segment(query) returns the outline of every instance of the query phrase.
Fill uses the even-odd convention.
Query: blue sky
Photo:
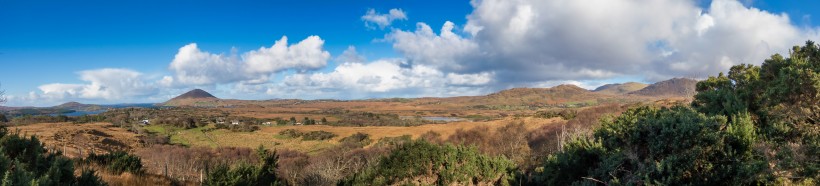
[[[28,105],[45,106],[71,101],[94,103],[159,102],[193,88],[202,88],[224,98],[246,99],[299,98],[359,99],[363,98],[476,95],[513,87],[545,87],[568,83],[590,88],[606,83],[630,81],[652,82],[673,77],[701,78],[725,70],[732,64],[747,63],[759,64],[763,58],[816,36],[818,1],[660,1],[654,4],[625,1],[500,1],[437,1],[415,0],[360,1],[15,1],[0,1],[0,64],[4,65],[0,80],[12,106]],[[270,48],[284,36],[288,37],[282,53],[264,53],[259,47]],[[217,56],[212,58],[185,58],[181,49],[193,43],[191,56]],[[250,59],[252,51],[259,51],[255,62]]]

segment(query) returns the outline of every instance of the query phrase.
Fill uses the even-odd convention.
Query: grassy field
[[[443,138],[447,138],[459,129],[469,129],[480,126],[486,126],[492,129],[502,126],[510,122],[524,121],[528,129],[534,129],[544,125],[556,123],[560,119],[551,119],[529,118],[517,119],[510,117],[506,119],[484,122],[453,122],[445,124],[432,124],[410,127],[392,127],[388,126],[374,127],[353,127],[318,125],[294,126],[277,126],[261,127],[260,131],[250,132],[234,132],[223,129],[214,130],[212,125],[197,128],[187,129],[165,125],[155,125],[143,126],[144,130],[151,132],[170,136],[170,143],[180,145],[192,147],[242,147],[255,148],[261,145],[267,148],[295,150],[311,154],[315,154],[338,144],[340,139],[359,132],[368,134],[375,141],[385,137],[395,137],[405,135],[410,135],[415,138],[428,131],[434,131],[440,133]],[[67,147],[67,155],[72,156],[79,154],[78,148],[88,151],[104,152],[108,146],[87,146],[87,143],[101,143],[96,141],[106,140],[124,144],[124,147],[116,147],[123,150],[141,148],[137,134],[125,130],[107,123],[80,124],[60,123],[42,123],[9,128],[13,131],[19,129],[21,133],[38,136],[42,141],[51,146]],[[294,129],[302,132],[319,131],[326,131],[339,135],[329,140],[317,141],[304,141],[300,138],[290,138],[278,134],[281,130]]]
[[[259,131],[251,132],[233,132],[224,129],[210,130],[212,126],[189,129],[184,129],[166,126],[145,126],[146,130],[171,136],[171,143],[194,147],[198,146],[207,147],[244,147],[255,148],[261,145],[268,148],[283,149],[290,149],[308,153],[316,153],[339,144],[338,140],[359,132],[368,134],[376,141],[385,137],[395,137],[405,135],[410,135],[415,139],[425,132],[432,131],[440,133],[443,138],[447,138],[459,129],[469,129],[480,126],[486,126],[492,129],[499,127],[511,122],[525,122],[528,129],[534,129],[546,125],[557,123],[558,119],[523,118],[523,119],[508,118],[500,120],[485,122],[455,122],[444,124],[432,124],[410,127],[377,126],[373,127],[353,127],[318,125],[290,126],[278,126],[262,127]],[[285,129],[294,129],[302,132],[319,131],[325,131],[339,135],[329,140],[319,141],[304,141],[299,138],[290,138],[277,134]]]

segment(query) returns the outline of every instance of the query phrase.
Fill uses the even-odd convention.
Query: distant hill
[[[639,83],[635,82],[629,82],[625,83],[607,84],[594,89],[593,92],[605,94],[620,95],[625,94],[639,90],[649,86],[648,84]]]
[[[697,93],[696,90],[696,86],[697,80],[685,78],[674,78],[672,79],[655,83],[644,88],[630,93],[628,94],[635,95],[645,96],[662,97],[684,97],[688,98],[693,96]]]
[[[80,111],[94,111],[106,109],[103,106],[94,104],[85,104],[77,102],[68,102],[60,105],[54,106],[50,108],[59,109],[73,110]]]
[[[169,100],[161,105],[168,106],[214,106],[220,99],[205,91],[200,89],[194,89]]]
[[[607,95],[597,94],[574,85],[561,85],[549,88],[514,88],[501,91],[483,96],[473,96],[446,98],[442,98],[444,102],[460,105],[491,106],[511,106],[516,105],[539,106],[562,104],[575,104],[596,102],[600,98],[608,98],[613,96]]]

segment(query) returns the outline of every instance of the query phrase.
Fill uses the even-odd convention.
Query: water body
[[[418,119],[436,122],[451,122],[460,121],[464,121],[467,119],[455,117],[435,116],[402,116],[399,118],[404,119]]]
[[[466,119],[455,117],[451,117],[433,116],[426,116],[420,118],[424,120],[435,121],[440,121],[449,122],[462,121]]]
[[[51,116],[57,116],[61,115],[70,116],[75,117],[73,116],[78,116],[93,115],[102,113],[106,111],[107,110],[99,110],[95,111],[76,111],[68,113],[52,114],[48,114]]]
[[[155,104],[151,103],[142,103],[138,104],[123,104],[103,105],[99,105],[106,109],[97,110],[91,111],[77,111],[66,113],[52,114],[48,114],[51,116],[55,116],[62,115],[75,117],[77,116],[94,115],[102,113],[106,111],[111,108],[128,108],[132,107],[141,108],[154,108],[158,107]]]

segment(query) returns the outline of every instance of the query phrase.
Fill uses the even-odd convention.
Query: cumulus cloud
[[[269,94],[278,96],[297,95],[312,97],[354,98],[381,97],[450,96],[461,95],[472,95],[485,92],[488,88],[480,86],[491,84],[494,74],[488,72],[472,74],[446,73],[433,67],[422,64],[409,64],[407,60],[398,58],[394,59],[382,59],[366,63],[360,62],[344,62],[330,72],[320,72],[308,74],[295,74],[286,76],[280,84],[273,86],[266,91]],[[362,57],[355,57],[355,48],[350,48],[345,52],[351,55],[347,58],[360,59]]]
[[[393,43],[394,49],[402,54],[414,64],[424,64],[441,70],[446,73],[495,73],[498,83],[527,83],[547,81],[604,79],[634,74],[640,74],[650,81],[660,80],[678,76],[702,77],[726,70],[732,65],[743,63],[759,64],[772,53],[786,53],[790,46],[800,44],[806,40],[819,38],[816,29],[799,27],[792,24],[786,14],[776,14],[745,6],[736,0],[714,0],[706,9],[698,7],[694,1],[662,0],[656,1],[614,0],[564,0],[548,1],[526,0],[475,0],[471,2],[474,8],[459,33],[452,22],[445,23],[437,36],[426,23],[418,23],[415,31],[395,30],[385,37]]]
[[[196,43],[189,44],[180,48],[169,67],[176,76],[163,78],[163,84],[192,85],[208,85],[240,82],[254,84],[267,82],[270,75],[286,70],[310,71],[325,67],[330,57],[330,53],[323,49],[324,40],[317,36],[311,36],[297,43],[288,46],[288,39],[284,36],[269,48],[262,47],[257,50],[250,51],[239,56],[235,54],[230,55],[216,54],[200,50]]]
[[[383,30],[385,27],[392,25],[393,21],[400,20],[407,20],[407,16],[405,12],[401,9],[390,9],[388,13],[384,14],[380,14],[374,9],[370,9],[360,18],[365,22],[365,26],[369,28],[376,28],[372,25],[374,24]]]
[[[33,92],[27,97],[31,98],[41,98],[53,100],[72,99],[92,99],[115,100],[134,97],[153,95],[158,92],[157,86],[153,83],[145,80],[143,74],[132,70],[112,68],[104,68],[106,69],[88,70],[79,72],[80,79],[86,82],[85,84],[67,84],[57,83],[42,85],[38,87],[42,94],[37,94]]]
[[[416,30],[412,32],[399,30],[395,30],[387,36],[388,40],[393,41],[393,48],[402,53],[412,63],[421,64],[443,69],[450,71],[461,71],[469,67],[474,67],[479,65],[467,62],[480,54],[477,44],[472,40],[464,38],[453,32],[455,24],[447,20],[440,30],[439,34],[434,33],[431,27],[424,23],[418,23]]]

